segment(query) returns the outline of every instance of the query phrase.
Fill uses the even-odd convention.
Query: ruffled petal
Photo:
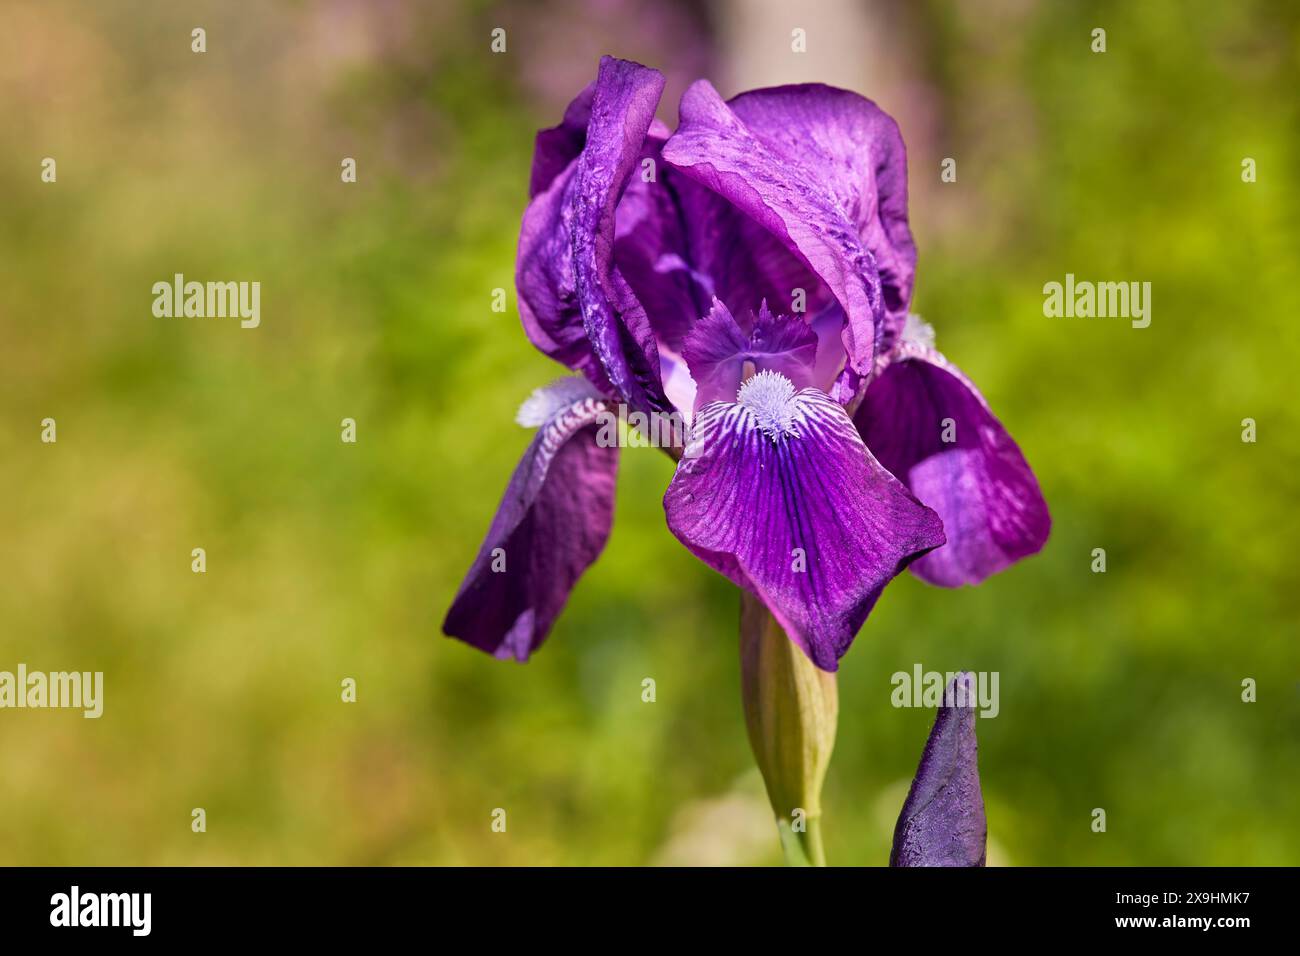
[[[665,128],[663,137],[648,136],[637,168],[616,209],[614,261],[645,310],[658,341],[672,351],[679,351],[692,324],[707,311],[713,294],[712,278],[695,268],[689,254],[689,238],[680,200],[680,188],[700,189],[661,162],[660,150],[668,134]],[[647,179],[646,169],[654,176]]]
[[[719,298],[738,316],[748,312],[764,301],[779,312],[802,316],[813,315],[838,302],[827,285],[789,245],[720,194],[693,180],[689,170],[684,172],[667,165],[667,175],[680,209],[684,239],[693,273],[706,279],[710,298]],[[838,346],[839,362],[843,362],[843,347]]]
[[[852,368],[863,376],[872,370],[877,340],[885,341],[896,314],[905,315],[915,254],[906,220],[905,159],[895,123],[871,102],[848,92],[815,85],[754,91],[725,104],[710,84],[701,80],[688,89],[681,102],[681,126],[663,147],[664,159],[719,195],[776,239],[827,286],[847,316],[841,336]],[[888,304],[882,292],[882,276],[891,284]],[[877,248],[885,262],[877,262]]]
[[[864,245],[873,254],[881,281],[884,313],[878,352],[887,350],[902,328],[911,301],[917,253],[909,226],[906,149],[896,122],[872,101],[852,92],[815,83],[750,91],[733,98],[728,104],[749,130],[786,163],[799,164],[851,219]]]
[[[896,825],[890,860],[891,867],[973,867],[985,865],[987,828],[977,763],[975,677],[970,672],[958,674],[946,690],[911,787]]]
[[[551,184],[581,153],[586,141],[586,134],[597,84],[591,83],[568,104],[562,122],[556,126],[539,131],[536,136],[529,191],[530,199],[547,189]]]
[[[761,372],[746,382],[735,403],[716,402],[701,408],[691,430],[690,441],[664,498],[669,529],[703,561],[761,598],[789,635],[820,668],[833,671],[886,584],[914,558],[944,541],[939,517],[921,504],[869,454],[843,409],[817,388],[796,392],[790,382],[774,372]]]
[[[1036,479],[1020,450],[971,383],[939,353],[922,345],[905,344],[896,357],[872,382],[854,418],[862,437],[876,458],[942,518],[948,543],[912,564],[912,571],[928,582],[949,587],[974,584],[1041,549],[1050,532],[1050,515]]]
[[[761,303],[772,302],[788,313],[796,306],[810,312],[835,310],[831,349],[822,351],[827,365],[834,367],[816,384],[828,386],[845,360],[840,338],[843,311],[825,286],[796,256],[734,206],[661,161],[662,143],[651,129],[642,156],[642,170],[653,170],[654,179],[633,175],[616,211],[615,263],[645,311],[657,342],[661,376],[666,396],[687,417],[700,400],[685,401],[694,389],[673,384],[692,380],[685,373],[682,354],[692,333],[711,312],[715,300],[731,305],[736,316],[749,316]],[[727,396],[734,396],[738,378]],[[804,290],[797,300],[795,290]]]
[[[663,394],[655,336],[643,306],[614,262],[615,216],[619,201],[645,146],[664,83],[661,73],[630,62],[604,57],[592,94],[583,151],[532,200],[523,218],[516,269],[521,319],[531,340],[544,353],[587,376],[598,388],[621,396],[637,410],[666,410],[669,406]],[[535,180],[541,182],[574,141],[570,132],[550,143],[556,156],[544,159]],[[572,119],[579,119],[583,108],[580,103]]]
[[[543,423],[517,466],[481,548],[445,618],[443,631],[498,657],[524,661],[543,642],[577,580],[603,549],[612,526],[618,453],[616,445],[599,443],[601,413],[607,406],[581,379],[566,379],[534,394],[519,411],[521,423]]]

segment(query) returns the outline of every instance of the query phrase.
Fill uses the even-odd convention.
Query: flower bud
[[[987,828],[977,763],[975,676],[967,671],[956,675],[946,691],[896,827],[889,865],[896,867],[976,867],[985,865]]]

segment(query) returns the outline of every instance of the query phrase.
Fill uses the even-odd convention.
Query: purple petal
[[[724,304],[715,299],[708,315],[694,326],[684,345],[683,356],[697,385],[696,407],[718,400],[733,400],[743,381],[746,363],[751,363],[756,371],[778,371],[800,389],[813,384],[813,373],[816,361],[817,337],[809,326],[801,319],[772,315],[765,302],[760,305],[758,315],[751,318],[749,331],[743,329]]]
[[[972,867],[985,865],[987,827],[978,773],[974,675],[968,672],[957,675],[947,688],[895,830],[890,862],[891,867]]]
[[[914,251],[906,219],[905,156],[895,123],[871,102],[846,91],[815,85],[754,91],[725,105],[709,83],[701,81],[689,88],[681,102],[682,125],[664,146],[663,158],[724,198],[776,238],[823,281],[846,312],[842,336],[851,367],[862,375],[872,370],[877,338],[886,341],[892,323],[900,325],[910,296]],[[888,301],[882,296],[882,277],[889,283]]]
[[[529,191],[530,199],[547,189],[552,183],[582,151],[586,141],[586,136],[596,84],[592,83],[576,96],[567,107],[561,123],[554,127],[539,131],[536,136]]]
[[[537,392],[521,411],[521,420],[530,415],[547,418],[517,466],[479,553],[462,584],[443,625],[444,632],[501,658],[524,660],[542,644],[578,578],[602,551],[612,526],[618,447],[602,447],[597,443],[599,413],[607,406],[587,388],[575,402],[574,378]]]
[[[809,84],[751,91],[735,97],[729,105],[750,131],[785,162],[802,165],[810,179],[832,195],[836,205],[850,216],[859,237],[874,257],[881,281],[885,315],[878,350],[885,351],[901,330],[910,305],[917,254],[909,226],[906,149],[896,122],[873,102],[853,92],[817,84]]]
[[[1013,439],[989,410],[982,396],[958,369],[933,350],[909,345],[900,354],[907,357],[892,362],[872,382],[854,419],[866,443],[878,460],[942,517],[948,543],[917,561],[911,569],[927,582],[950,587],[976,583],[1042,548],[1050,531],[1050,515],[1035,477]],[[948,418],[954,442],[943,441]]]
[[[764,301],[776,304],[778,311],[792,312],[794,289],[805,290],[803,309],[812,313],[838,304],[823,283],[799,258],[759,225],[722,198],[662,161],[662,140],[653,135],[647,138],[641,161],[652,160],[655,180],[647,183],[642,175],[633,176],[619,203],[616,215],[615,262],[647,313],[659,342],[673,353],[680,352],[693,325],[710,311],[714,297],[728,305],[737,316],[749,314]],[[843,365],[843,349],[837,341],[838,365]],[[842,322],[833,329],[838,340]]]
[[[523,218],[516,269],[521,319],[531,340],[541,351],[587,376],[599,389],[616,392],[637,410],[667,409],[662,389],[655,335],[640,301],[614,263],[615,215],[619,200],[642,153],[664,83],[661,73],[630,62],[604,57],[590,103],[590,116],[581,153],[530,203]],[[543,180],[553,160],[543,159]]]
[[[667,134],[662,137],[648,136],[637,168],[650,159],[655,179],[648,182],[643,175],[634,174],[616,209],[614,258],[617,266],[645,310],[658,340],[677,352],[691,327],[707,311],[713,295],[711,278],[695,269],[688,255],[689,243],[679,190],[682,186],[699,190],[661,162],[660,149]]]
[[[795,290],[804,290],[802,315],[813,315],[837,303],[832,292],[795,250],[725,198],[690,178],[691,171],[682,172],[669,165],[666,172],[681,210],[686,247],[694,273],[708,278],[710,294],[723,301],[737,315],[747,313],[765,300],[780,313],[796,313]],[[837,344],[840,365],[844,358],[843,347]],[[837,340],[841,330],[836,326]]]
[[[916,556],[944,542],[938,516],[920,504],[869,454],[842,408],[817,388],[795,392],[790,382],[774,372],[762,372],[747,381],[736,403],[716,402],[702,408],[694,421],[688,446],[664,498],[669,529],[703,561],[761,598],[789,635],[820,668],[833,671],[886,584]]]

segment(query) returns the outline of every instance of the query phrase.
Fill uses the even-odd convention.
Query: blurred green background
[[[551,124],[609,51],[668,71],[665,120],[689,79],[707,74],[724,93],[801,78],[855,86],[895,115],[908,142],[919,265],[914,309],[937,327],[939,347],[978,383],[1037,471],[1056,523],[1045,552],[974,589],[939,591],[905,575],[889,588],[840,669],[841,725],[824,801],[830,862],[881,865],[933,714],[890,707],[890,674],[914,667],[1000,671],[1001,713],[978,726],[993,864],[1300,864],[1299,439],[1295,399],[1300,350],[1300,10],[1288,3],[679,3],[615,0],[499,4],[30,2],[0,3],[0,669],[104,670],[105,714],[97,722],[68,711],[0,710],[0,864],[599,864],[780,862],[779,848],[745,736],[739,701],[735,590],[688,555],[664,527],[661,500],[672,462],[651,448],[622,454],[614,535],[543,648],[526,667],[497,661],[440,635],[440,622],[529,435],[511,421],[521,399],[561,371],[531,348],[516,321],[512,266],[535,129]],[[152,317],[152,285],[174,275],[262,282],[262,324]],[[1044,318],[1041,286],[1069,272],[1082,279],[1151,281],[1153,324]],[[491,311],[493,288],[511,289],[508,315]],[[958,159],[958,182],[939,182],[942,158]],[[790,52],[792,28],[808,30],[808,54]],[[58,444],[39,442],[44,417],[57,419]],[[340,442],[342,418],[358,420],[358,443]],[[207,549],[208,573],[190,572],[193,547]],[[495,26],[507,29],[507,53],[488,51]],[[360,181],[340,183],[340,160],[351,156]],[[207,29],[207,53],[190,52],[193,27]],[[1244,677],[1258,680],[1258,703],[1240,701]],[[1242,418],[1258,421],[1258,443],[1241,442]],[[45,156],[57,159],[58,183],[40,182]],[[1257,160],[1258,182],[1241,182],[1242,157]],[[193,807],[207,810],[207,833],[190,832]],[[1090,51],[1092,28],[1107,29],[1107,52]],[[1093,807],[1108,811],[1107,833],[1091,832]],[[340,702],[343,678],[357,680],[357,703]],[[1107,549],[1108,572],[1090,573],[1096,547]],[[643,678],[657,680],[657,702],[641,703]],[[508,811],[507,833],[489,829],[496,807]]]

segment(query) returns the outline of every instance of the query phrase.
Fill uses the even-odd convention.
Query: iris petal
[[[557,126],[541,130],[536,135],[529,191],[530,199],[547,189],[551,184],[582,152],[585,142],[596,86],[593,81],[569,103],[561,122]]]
[[[641,302],[614,262],[615,218],[618,203],[644,149],[664,83],[660,72],[630,62],[604,57],[592,95],[582,152],[529,203],[521,229],[516,271],[521,319],[531,340],[541,351],[583,374],[604,391],[620,395],[635,408],[648,411],[669,408],[662,388],[655,335]],[[570,131],[548,145],[560,157],[576,143]],[[540,173],[535,169],[535,185],[546,179],[555,164],[555,156],[542,158]],[[585,108],[579,104],[572,118],[576,124]]]
[[[789,635],[820,668],[834,670],[887,582],[916,557],[944,541],[939,517],[923,506],[870,455],[843,409],[819,389],[795,390],[776,373],[763,372],[748,381],[735,402],[714,402],[700,409],[693,426],[690,441],[664,498],[669,529],[703,561],[761,598]]]
[[[547,416],[515,470],[481,548],[445,618],[443,631],[498,657],[526,660],[543,642],[577,580],[603,549],[612,526],[618,447],[603,447],[597,442],[599,416],[606,404],[590,393],[574,401],[576,379],[567,379],[548,390],[538,390],[521,411],[521,421],[531,421],[539,412]]]
[[[708,278],[711,297],[716,296],[737,315],[748,312],[764,300],[779,313],[813,315],[838,302],[828,287],[795,250],[724,197],[692,179],[692,170],[681,171],[668,164],[665,173],[678,198],[687,258],[694,272]]]
[[[772,235],[823,281],[846,312],[843,342],[852,368],[865,376],[872,368],[878,342],[888,342],[893,324],[901,325],[910,295],[915,253],[907,223],[905,157],[896,124],[872,103],[850,92],[814,85],[754,91],[725,104],[710,84],[701,80],[688,89],[681,102],[681,126],[663,147],[663,158],[722,197]]]
[[[872,101],[852,92],[815,83],[757,90],[740,94],[728,103],[750,131],[786,163],[797,164],[834,199],[835,205],[849,216],[860,239],[873,256],[881,279],[884,313],[877,350],[886,351],[902,329],[911,299],[917,254],[909,226],[906,150],[897,123]]]
[[[693,322],[706,311],[713,294],[712,278],[694,268],[687,256],[688,242],[678,189],[694,186],[660,163],[660,149],[667,134],[663,137],[649,136],[643,148],[639,173],[633,176],[616,210],[614,257],[618,268],[645,309],[658,341],[674,351],[679,350]]]
[[[912,564],[912,571],[930,583],[951,587],[977,583],[1042,548],[1050,531],[1050,514],[1036,479],[1018,447],[969,380],[937,351],[909,343],[871,384],[854,418],[863,438],[878,460],[941,516],[949,543]]]

